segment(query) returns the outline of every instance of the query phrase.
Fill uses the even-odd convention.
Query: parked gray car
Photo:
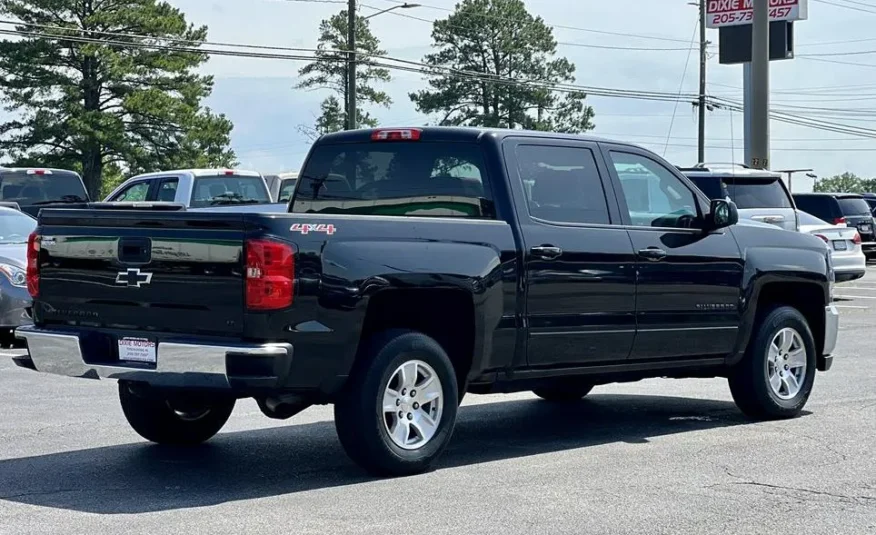
[[[784,183],[780,174],[768,171],[753,169],[739,165],[715,165],[701,164],[690,168],[679,168],[691,181],[711,199],[730,199],[736,204],[740,219],[747,219],[771,224],[787,230],[799,231],[799,222],[793,198]]]
[[[30,324],[31,320],[26,311],[32,302],[27,289],[26,259],[28,238],[37,225],[36,219],[17,209],[7,206],[0,206],[0,275],[0,335],[0,343],[4,346],[9,345],[14,341],[13,330],[20,326]]]

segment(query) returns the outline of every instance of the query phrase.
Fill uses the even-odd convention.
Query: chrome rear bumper
[[[288,371],[293,353],[292,344],[278,343],[250,345],[243,344],[217,345],[189,340],[159,339],[156,349],[156,364],[107,363],[105,355],[84,355],[78,334],[67,331],[57,331],[28,326],[16,329],[16,337],[26,340],[30,362],[27,366],[41,372],[70,377],[140,381],[156,386],[171,387],[218,389],[229,389],[241,386],[270,386]],[[230,363],[234,373],[229,373]]]

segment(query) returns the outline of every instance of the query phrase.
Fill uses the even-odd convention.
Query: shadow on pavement
[[[166,448],[143,442],[0,461],[0,500],[100,514],[129,514],[190,508],[373,481],[347,459],[337,440],[332,421],[277,428],[220,434],[207,444],[191,449]],[[436,470],[576,449],[586,456],[588,447],[614,443],[647,443],[649,438],[672,434],[739,425],[747,422],[730,402],[665,397],[608,395],[596,395],[568,406],[533,400],[481,404],[462,407],[452,442],[437,465]]]

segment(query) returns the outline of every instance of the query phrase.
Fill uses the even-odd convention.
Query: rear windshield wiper
[[[60,198],[53,200],[40,201],[32,203],[33,206],[41,205],[56,204],[62,204],[81,203],[88,202],[87,200],[77,195],[65,195]]]

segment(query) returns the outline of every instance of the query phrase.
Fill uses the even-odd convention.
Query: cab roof
[[[180,175],[187,174],[195,177],[210,176],[221,176],[229,172],[233,172],[233,176],[259,177],[263,176],[259,172],[248,170],[228,168],[204,168],[200,169],[183,169],[155,172],[142,174],[130,177],[128,181],[135,178],[139,179],[146,178],[162,177],[170,175]]]
[[[318,139],[316,143],[358,143],[370,141],[372,133],[379,131],[406,130],[420,130],[421,140],[428,141],[452,141],[457,142],[464,141],[475,142],[486,136],[492,137],[498,140],[515,136],[523,136],[531,138],[564,139],[594,142],[611,143],[637,146],[631,143],[604,138],[588,134],[568,134],[527,130],[477,127],[433,126],[389,126],[380,128],[362,129],[325,134]]]
[[[38,172],[42,172],[49,175],[54,174],[71,174],[76,176],[80,175],[75,171],[66,169],[42,167],[8,167],[0,165],[0,173],[24,173],[31,172],[35,174]]]

